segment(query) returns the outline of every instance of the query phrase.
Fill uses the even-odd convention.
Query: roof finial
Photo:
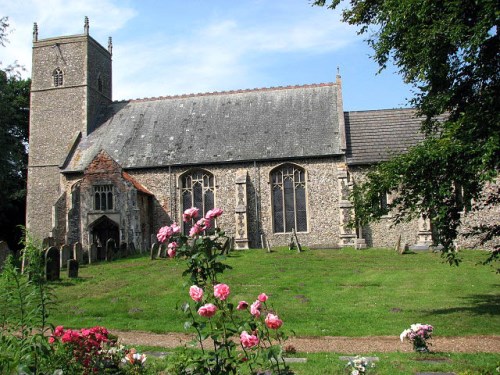
[[[85,16],[84,23],[84,34],[87,35],[89,34],[89,20],[87,16]]]
[[[38,40],[38,27],[36,21],[33,26],[33,42],[37,42]]]
[[[340,68],[341,67],[337,66],[337,76],[340,77]]]
[[[108,51],[110,54],[111,55],[112,55],[112,51],[113,47],[112,42],[112,37],[108,37]]]

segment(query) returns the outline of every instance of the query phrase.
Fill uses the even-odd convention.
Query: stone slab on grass
[[[342,361],[348,361],[356,359],[356,356],[341,356],[338,358]],[[376,357],[360,356],[366,359],[367,361],[372,362],[379,361],[379,357]]]

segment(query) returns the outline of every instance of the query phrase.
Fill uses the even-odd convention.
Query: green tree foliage
[[[6,240],[12,249],[18,244],[22,231],[16,227],[25,223],[25,203],[26,191],[27,157],[29,111],[30,79],[22,79],[19,73],[20,67],[15,63],[6,67],[0,66],[0,203],[0,240]],[[4,45],[7,41],[6,37],[8,25],[8,18],[4,17],[0,19],[0,45]]]
[[[500,154],[500,123],[499,115],[500,101],[499,82],[500,78],[499,29],[500,3],[496,0],[351,0],[342,13],[344,22],[358,26],[360,34],[367,36],[367,41],[374,51],[373,58],[383,70],[389,60],[396,65],[405,82],[414,85],[415,95],[410,102],[423,119],[422,130],[427,139],[407,153],[379,165],[370,172],[365,181],[357,185],[353,195],[357,219],[360,225],[379,218],[386,212],[374,208],[379,196],[387,191],[398,192],[398,197],[387,209],[397,208],[399,212],[395,217],[396,222],[410,219],[422,214],[430,219],[445,254],[449,254],[449,260],[453,262],[454,241],[458,234],[462,211],[476,208],[469,203],[479,198],[489,182],[498,178]],[[340,4],[341,0],[317,0],[312,4],[336,9]],[[493,205],[498,204],[498,189],[491,189],[483,201]],[[498,233],[498,224],[480,229],[487,239]]]

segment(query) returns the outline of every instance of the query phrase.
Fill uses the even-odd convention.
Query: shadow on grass
[[[469,306],[456,307],[452,308],[438,309],[430,310],[428,315],[437,315],[435,314],[443,315],[464,312],[468,312],[475,315],[488,315],[495,316],[500,315],[500,295],[493,295],[483,294],[481,295],[472,295],[462,298],[468,301]]]

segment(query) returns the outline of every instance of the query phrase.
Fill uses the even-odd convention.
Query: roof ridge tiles
[[[335,82],[326,82],[322,83],[297,85],[280,86],[266,87],[246,89],[240,89],[224,91],[205,92],[199,93],[178,94],[172,95],[153,97],[120,100],[114,101],[114,103],[133,102],[142,102],[162,100],[175,99],[181,99],[193,97],[199,97],[221,95],[235,94],[252,92],[273,91],[294,89],[309,88],[321,87],[334,86],[338,84]]]

